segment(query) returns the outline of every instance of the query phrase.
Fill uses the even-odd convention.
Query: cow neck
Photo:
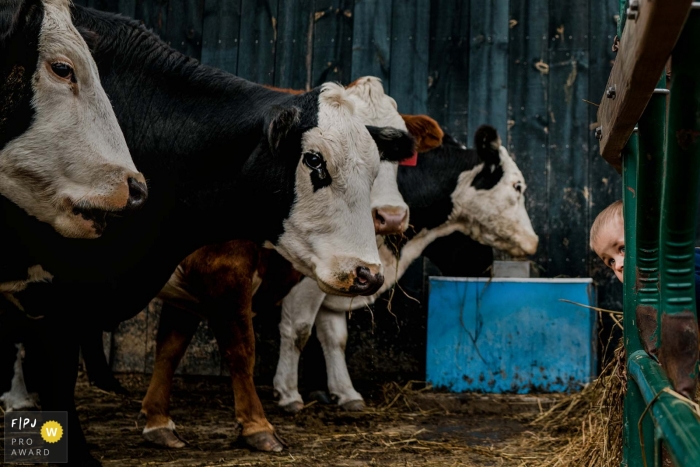
[[[406,234],[409,238],[424,229],[432,229],[441,225],[446,222],[453,208],[451,196],[455,190],[461,173],[473,169],[482,162],[474,149],[464,149],[460,147],[444,145],[419,156],[418,165],[414,167],[399,167],[398,180],[399,189],[410,210],[410,228]]]
[[[129,284],[130,294],[112,298],[114,314],[121,308],[128,314],[147,303],[163,286],[181,259],[203,245],[238,238],[275,241],[294,199],[293,172],[299,159],[273,165],[263,140],[263,120],[274,105],[290,102],[302,109],[302,127],[315,126],[319,90],[296,96],[276,92],[199,63],[173,50],[136,22],[116,15],[73,7],[74,22],[92,48],[104,89],[109,97],[137,168],[145,175],[149,186],[149,198],[142,209],[119,218],[109,219],[103,237],[89,241],[59,237],[50,226],[24,214],[4,198],[0,204],[13,241],[29,250],[30,259],[18,258],[22,266],[40,264],[55,276],[54,283],[91,284],[92,295],[107,294],[115,284]],[[76,292],[75,288],[71,286],[60,292],[62,298]],[[279,186],[286,179],[291,186]]]
[[[263,135],[263,121],[272,106],[287,102],[293,97],[270,90],[220,70],[203,65],[170,47],[136,21],[121,16],[80,7],[73,7],[73,20],[90,45],[101,76],[102,84],[110,98],[136,165],[153,184],[169,182],[179,187],[205,186],[209,189],[218,184],[231,183],[231,174],[237,174],[260,142]],[[157,174],[156,180],[149,174]]]

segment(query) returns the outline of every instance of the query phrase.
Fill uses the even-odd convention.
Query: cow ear
[[[479,158],[488,164],[500,165],[500,156],[499,152],[501,144],[501,140],[495,128],[488,125],[482,125],[476,131],[474,139],[474,144]]]
[[[424,115],[405,115],[401,115],[405,123],[409,132],[416,139],[416,150],[420,153],[426,152],[442,145],[444,133],[440,126],[435,120],[428,116]]]
[[[276,106],[272,111],[268,118],[266,118],[265,124],[266,134],[271,151],[276,155],[282,142],[292,129],[296,127],[300,120],[300,110],[296,107],[292,106],[288,107],[282,107]]]
[[[20,14],[24,0],[5,0],[0,3],[0,44],[4,43],[12,34],[19,20]]]
[[[376,144],[380,154],[380,159],[395,162],[399,162],[411,158],[415,152],[415,140],[411,135],[404,131],[391,127],[379,127],[367,125],[366,127]]]

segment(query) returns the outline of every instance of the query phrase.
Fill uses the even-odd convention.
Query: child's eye
[[[620,249],[620,252],[623,253],[625,252],[625,248],[623,245]]]
[[[613,259],[612,258],[609,262],[609,267],[611,267],[612,268],[615,263],[615,260]]]

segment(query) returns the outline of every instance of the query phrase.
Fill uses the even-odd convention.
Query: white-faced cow
[[[290,412],[297,412],[303,408],[303,401],[297,389],[299,357],[314,325],[326,360],[329,390],[340,406],[348,410],[364,410],[364,402],[361,395],[354,389],[345,362],[345,347],[347,339],[346,312],[363,308],[373,303],[379,295],[395,284],[409,266],[433,240],[457,232],[461,232],[484,244],[503,250],[514,256],[534,255],[538,244],[538,237],[534,232],[524,204],[525,183],[522,174],[503,146],[494,128],[482,125],[475,133],[475,149],[464,149],[458,145],[447,144],[420,157],[416,167],[401,167],[398,180],[400,189],[411,210],[411,223],[416,233],[397,251],[387,241],[379,249],[387,276],[383,287],[371,297],[358,297],[352,300],[326,295],[308,278],[303,279],[283,301],[280,329],[280,357],[274,381],[275,390],[279,395],[279,406]]]
[[[47,230],[28,216],[19,216],[4,202],[1,208],[14,219],[7,235],[31,240],[11,259],[25,262],[27,255],[53,273],[53,282],[33,284],[15,296],[27,314],[45,316],[33,323],[24,347],[28,357],[35,351],[46,355],[41,373],[45,382],[37,387],[43,410],[69,411],[69,449],[73,460],[94,462],[88,452],[72,398],[77,369],[78,334],[87,327],[109,327],[138,313],[159,292],[182,259],[202,246],[238,238],[273,247],[301,271],[316,279],[323,291],[346,295],[373,294],[383,283],[382,268],[375,240],[369,193],[380,166],[379,148],[384,158],[396,160],[411,156],[415,142],[407,133],[391,128],[365,127],[354,112],[354,104],[342,86],[329,83],[298,96],[281,93],[206,66],[173,50],[135,20],[74,6],[72,19],[87,41],[134,160],[149,180],[149,201],[132,215],[116,219],[99,239],[75,244]]]
[[[242,437],[251,447],[266,451],[280,451],[283,444],[266,418],[254,385],[255,342],[252,321],[252,298],[264,281],[266,287],[263,293],[268,299],[280,300],[301,277],[289,264],[248,241],[237,240],[201,248],[186,258],[177,268],[159,295],[164,304],[158,331],[155,363],[150,385],[142,404],[142,413],[147,417],[143,435],[150,442],[170,448],[184,447],[185,443],[177,433],[169,412],[172,377],[202,317],[206,318],[215,334],[223,358],[229,366],[234,391],[236,420],[242,425]],[[396,184],[397,162],[382,161],[371,192],[371,208],[376,232],[400,234],[408,227],[409,212]],[[407,131],[407,126],[397,111],[395,101],[385,93],[378,78],[366,77],[351,83],[347,89],[348,98],[354,103],[356,113],[366,125],[388,126]],[[419,142],[418,151],[426,151],[440,144],[441,130],[436,122],[426,116],[411,116],[414,126],[412,134]],[[97,345],[95,353],[103,352]]]
[[[36,218],[53,226],[61,235],[79,238],[97,238],[105,229],[107,213],[138,207],[145,202],[147,191],[143,175],[137,172],[109,101],[101,85],[97,68],[86,43],[72,24],[68,0],[4,0],[0,6],[0,148],[0,193]]]

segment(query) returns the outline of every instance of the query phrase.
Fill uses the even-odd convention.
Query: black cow
[[[73,403],[79,335],[86,327],[111,326],[138,313],[163,286],[179,262],[200,246],[236,238],[249,239],[276,249],[302,271],[317,278],[319,286],[330,293],[353,295],[374,293],[384,282],[376,245],[369,196],[379,163],[378,146],[385,159],[398,160],[413,155],[413,140],[408,134],[389,128],[364,127],[356,117],[341,85],[329,83],[304,94],[294,96],[270,90],[202,64],[173,50],[137,22],[120,16],[77,7],[73,8],[73,21],[88,41],[131,154],[148,180],[149,198],[142,209],[125,218],[114,217],[101,238],[87,242],[59,237],[50,227],[25,214],[7,199],[0,199],[4,223],[0,230],[4,240],[18,246],[4,260],[15,267],[15,275],[37,263],[54,276],[51,282],[32,283],[12,299],[23,307],[22,315],[43,315],[29,323],[25,338],[27,357],[43,354],[41,378],[37,386],[43,410],[68,410],[71,463],[100,464],[89,455]],[[18,315],[7,302],[0,315]]]

